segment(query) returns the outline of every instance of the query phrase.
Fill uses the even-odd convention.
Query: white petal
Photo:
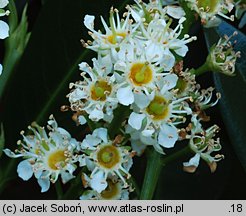
[[[83,140],[81,144],[81,148],[84,149],[88,148],[90,149],[94,149],[94,147],[98,145],[100,142],[101,144],[101,139],[95,137],[89,134],[89,136],[88,134],[84,140]]]
[[[142,135],[147,137],[151,137],[155,131],[154,129],[146,129],[141,132]]]
[[[132,112],[129,118],[128,122],[131,127],[137,130],[141,129],[143,119],[146,117],[145,114],[140,114],[133,112]]]
[[[158,137],[158,143],[162,146],[167,148],[171,148],[174,147],[175,143],[176,142],[178,138],[178,134],[177,129],[169,125],[165,124],[164,123],[161,127]]]
[[[104,114],[102,110],[99,110],[96,109],[92,110],[89,114],[89,118],[93,121],[98,121],[104,117]]]
[[[93,189],[99,193],[100,193],[104,190],[106,189],[107,185],[106,179],[104,177],[104,172],[100,170],[101,171],[99,171],[94,175],[93,175],[90,184],[91,182],[91,185],[92,189]]]
[[[161,90],[161,92],[163,95],[166,91],[171,89],[175,87],[176,85],[178,80],[178,76],[174,74],[169,74],[163,78],[162,81],[164,86],[163,87]]]
[[[120,59],[122,61],[126,61],[126,59],[129,61],[133,61],[135,57],[135,52],[136,54],[135,47],[137,46],[132,46],[134,45],[127,43],[129,44],[124,44],[124,46],[121,46],[120,51],[118,53],[118,59]]]
[[[184,11],[181,7],[175,6],[168,6],[166,7],[167,9],[167,14],[172,17],[176,19],[179,19],[185,16],[185,12]]]
[[[59,127],[57,128],[57,132],[58,132],[64,137],[68,139],[71,139],[71,136],[69,132],[63,128]]]
[[[117,61],[119,62],[116,62],[114,66],[114,70],[124,72],[127,70],[127,66],[125,62],[121,61]]]
[[[48,178],[44,178],[41,176],[38,180],[38,184],[40,185],[41,189],[41,193],[48,191],[50,187],[50,182]]]
[[[170,71],[173,67],[175,63],[175,58],[173,54],[167,49],[162,53],[162,60],[160,62],[161,66],[165,67],[164,68],[164,71]]]
[[[134,101],[137,106],[141,109],[142,109],[146,108],[149,104],[151,100],[150,99],[148,96],[141,92],[137,93],[134,93]]]
[[[186,166],[193,166],[198,167],[200,159],[200,155],[198,152],[196,155],[189,160],[189,162],[184,162],[183,165]]]
[[[123,105],[127,106],[133,103],[134,101],[134,95],[132,91],[132,88],[129,86],[128,86],[124,88],[120,88],[117,92],[117,97],[120,103]]]
[[[35,178],[39,179],[42,174],[42,170],[38,170],[35,172],[34,173]]]
[[[93,132],[93,136],[95,136],[99,138],[105,143],[109,142],[108,141],[107,129],[105,128],[97,128],[99,129],[95,129]]]
[[[180,45],[180,48],[174,50],[178,55],[184,57],[188,51],[188,47],[186,45],[182,45],[181,47]]]
[[[64,172],[66,171],[62,172],[61,171],[61,175],[62,183],[65,184],[66,183],[75,177],[76,176],[74,176],[68,172]]]
[[[93,30],[94,28],[94,24],[95,16],[90,15],[86,15],[84,18],[84,24],[89,30]]]
[[[51,118],[48,122],[48,123],[52,128],[56,129],[58,126],[57,122],[56,121],[53,117],[53,115],[51,115],[50,118]]]
[[[4,39],[8,37],[9,35],[9,28],[8,24],[3,21],[0,20],[0,39]]]
[[[82,62],[77,66],[79,66],[79,70],[87,72],[90,71],[90,67],[87,62]]]
[[[79,124],[82,125],[86,124],[87,121],[85,117],[83,116],[79,116],[78,119]]]
[[[7,6],[9,2],[8,0],[0,0],[0,8],[3,8]]]
[[[72,103],[78,101],[78,100],[87,98],[87,96],[86,92],[80,89],[76,88],[72,93],[70,93],[69,97],[69,101]]]
[[[151,61],[156,62],[156,61],[160,61],[160,60],[162,56],[163,48],[158,44],[153,43],[152,41],[149,41],[145,44],[147,45],[146,48],[146,55],[147,59],[151,59]]]
[[[87,157],[86,160],[86,165],[89,171],[90,169],[91,173],[95,168],[95,163],[89,159]]]
[[[25,181],[29,180],[32,176],[33,174],[33,170],[31,165],[29,161],[27,160],[25,160],[21,162],[18,165],[17,170],[18,176],[24,180]]]
[[[143,136],[141,133],[140,139],[142,143],[143,141],[143,144],[148,145],[155,145],[156,141],[156,140],[151,137],[149,137]]]
[[[114,73],[115,80],[119,83],[124,82],[125,78],[119,74],[118,73]]]
[[[3,67],[0,63],[0,74],[1,76],[3,69]]]

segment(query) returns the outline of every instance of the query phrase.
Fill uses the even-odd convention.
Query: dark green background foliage
[[[87,51],[81,46],[80,39],[88,39],[87,30],[83,25],[83,18],[85,14],[96,15],[98,22],[100,14],[108,18],[109,9],[112,5],[118,8],[123,2],[115,0],[47,0],[43,6],[39,0],[32,0],[28,6],[29,27],[32,33],[29,43],[19,65],[16,69],[3,97],[0,102],[0,119],[3,123],[6,136],[6,147],[13,149],[16,147],[16,141],[21,138],[19,132],[27,127],[32,121],[36,120],[44,126],[49,116],[52,112],[60,125],[68,130],[72,135],[81,140],[85,134],[85,128],[76,126],[71,119],[72,112],[60,112],[60,106],[69,104],[65,96],[69,91],[68,86],[69,82],[78,80],[80,76],[77,67],[78,62],[83,60],[89,62],[94,53]],[[207,165],[202,161],[195,175],[182,172],[182,162],[187,161],[190,157],[185,157],[165,167],[159,181],[155,199],[246,199],[246,175],[242,167],[246,167],[246,141],[245,137],[246,133],[245,120],[246,122],[245,105],[246,96],[245,74],[245,66],[236,77],[230,78],[215,75],[218,90],[226,94],[221,101],[221,114],[218,106],[209,111],[212,120],[211,124],[216,123],[222,128],[220,134],[223,146],[222,152],[226,159],[220,162],[216,173],[211,174]],[[13,179],[6,185],[0,199],[57,199],[53,187],[46,193],[41,195],[39,186],[34,178],[27,182],[23,182],[20,178],[16,178],[16,163],[13,163],[14,170],[7,175]],[[199,40],[190,45],[190,51],[185,60],[185,65],[191,68],[200,66],[206,58],[207,50],[201,27],[197,24],[192,27],[191,33],[199,35]],[[140,185],[144,174],[145,166],[145,157],[135,159],[135,164],[131,171],[132,174]],[[213,84],[213,78],[211,74],[205,74],[198,78],[204,88]],[[6,173],[6,168],[11,160],[3,155],[0,162],[0,180]],[[20,13],[25,2],[18,0],[18,8]],[[245,37],[242,33],[239,37],[245,39],[241,49],[246,51]],[[59,86],[60,91],[55,97],[51,96]],[[219,28],[220,34],[224,34],[225,29]],[[235,152],[237,152],[243,166],[241,165]],[[47,106],[47,102],[51,104],[54,100],[53,106]],[[100,28],[100,21],[95,25]],[[210,31],[210,37],[214,37]]]

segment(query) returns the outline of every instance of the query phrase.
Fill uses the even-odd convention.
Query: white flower
[[[71,136],[67,131],[62,128],[58,127],[58,125],[52,115],[48,123],[49,134],[41,127],[36,124],[29,128],[34,134],[25,136],[23,131],[21,134],[23,137],[23,142],[19,141],[18,143],[21,148],[15,151],[15,153],[8,149],[4,150],[5,154],[13,158],[17,158],[22,157],[26,159],[20,162],[17,168],[17,170],[19,177],[26,181],[30,179],[33,175],[36,177],[41,188],[41,192],[46,192],[50,186],[50,182],[55,183],[60,175],[64,184],[71,179],[74,178],[73,173],[76,168],[75,162],[73,158],[73,154],[78,150],[79,146],[78,142],[74,139]]]
[[[132,165],[132,160],[130,152],[123,146],[121,147],[114,145],[112,141],[108,139],[107,129],[103,128],[99,128],[93,131],[92,135],[87,135],[81,144],[82,151],[87,152],[87,155],[80,155],[80,166],[87,166],[90,171],[92,171],[90,178],[91,178],[90,183],[90,187],[94,190],[100,193],[107,188],[108,184],[107,180],[108,176],[117,176],[123,181],[125,188],[127,185],[126,179],[130,178],[129,170]]]
[[[119,59],[114,66],[116,80],[119,84],[117,92],[117,97],[120,103],[126,106],[134,103],[135,97],[135,93],[139,93],[142,92],[147,93],[152,91],[157,88],[156,86],[162,76],[169,74],[169,72],[166,73],[162,67],[158,67],[154,64],[152,64],[152,60],[148,58],[145,54],[144,50],[140,51],[141,49],[139,46],[135,47],[127,43],[119,52]]]
[[[234,16],[229,17],[225,15],[229,12],[231,12],[234,6],[232,1],[230,0],[214,0],[210,1],[198,0],[186,0],[190,8],[198,13],[201,18],[201,21],[204,26],[205,24],[205,27],[212,27],[218,25],[220,22],[221,21],[217,19],[216,16],[217,15],[224,17],[224,18],[234,20]]]
[[[166,19],[160,18],[158,13],[154,18],[149,24],[146,29],[143,23],[140,25],[142,33],[144,39],[145,50],[147,58],[152,60],[152,62],[155,62],[165,69],[165,71],[170,71],[175,63],[175,57],[173,52],[182,57],[184,57],[188,51],[188,48],[186,44],[196,39],[196,37],[189,37],[189,35],[185,35],[183,38],[179,39],[181,33],[183,28],[183,23],[186,19],[184,17],[179,20],[177,25],[174,29],[170,28],[171,22],[172,24],[172,19]]]
[[[95,190],[86,190],[80,197],[81,200],[128,200],[129,198],[129,188],[125,188],[124,185],[124,184],[120,179],[116,179],[116,178],[111,177],[107,179],[107,188],[100,193],[99,193]],[[83,172],[82,176],[84,187],[86,187],[90,186],[91,179],[85,174]]]
[[[88,114],[90,119],[94,121],[98,121],[102,119],[106,121],[110,121],[113,117],[113,110],[117,107],[118,103],[116,96],[116,88],[114,75],[110,75],[112,68],[111,64],[106,61],[104,57],[104,59],[98,59],[100,60],[93,59],[94,68],[91,68],[87,63],[83,62],[79,65],[81,70],[84,72],[80,75],[83,77],[83,81],[79,81],[75,83],[70,83],[70,88],[74,88],[71,93],[68,94],[69,102],[70,100],[72,110],[81,112],[83,111]],[[85,118],[80,119],[79,123],[85,123]]]
[[[129,125],[134,129],[138,131],[138,138],[136,139],[136,133],[134,140],[140,139],[144,144],[151,145],[155,147],[158,152],[163,153],[163,151],[160,146],[167,148],[172,148],[178,139],[178,129],[175,127],[179,124],[185,122],[185,115],[189,115],[192,113],[186,100],[191,98],[188,97],[176,98],[174,94],[168,90],[172,88],[176,85],[177,78],[174,77],[177,75],[171,74],[166,76],[166,81],[169,80],[168,84],[162,81],[162,85],[163,86],[159,85],[159,90],[157,90],[148,95],[148,101],[145,105],[141,104],[136,106],[134,110],[131,114],[128,121]],[[134,132],[130,131],[131,137]]]
[[[110,54],[112,52],[116,52],[118,51],[116,50],[121,48],[123,43],[129,39],[132,35],[134,31],[134,29],[132,29],[132,26],[130,18],[130,13],[128,12],[124,13],[124,19],[120,18],[118,10],[116,9],[111,8],[110,12],[110,16],[109,20],[110,26],[107,25],[105,20],[101,16],[101,21],[105,30],[105,34],[100,31],[96,31],[94,28],[94,23],[95,17],[90,15],[86,15],[84,18],[84,24],[90,31],[89,35],[93,38],[93,42],[88,41],[87,43],[84,43],[85,47],[86,47],[93,50],[97,52],[100,51],[105,53],[103,54]],[[114,15],[115,13],[116,17],[115,19]]]
[[[218,131],[219,127],[216,125],[211,126],[211,127],[204,131],[196,115],[194,115],[191,120],[192,120],[192,125],[191,134],[189,138],[189,145],[191,149],[191,150],[195,152],[195,156],[190,159],[189,162],[185,162],[183,163],[184,167],[184,170],[191,173],[195,172],[199,164],[201,158],[205,161],[206,161],[210,168],[211,172],[215,172],[215,171],[217,167],[217,162],[224,158],[224,156],[219,154],[218,154],[214,156],[210,155],[214,152],[216,152],[221,150],[220,140],[218,139],[215,140],[214,137]]]

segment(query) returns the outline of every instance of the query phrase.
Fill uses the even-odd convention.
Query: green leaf
[[[5,47],[6,51],[3,63],[4,68],[3,73],[0,79],[0,98],[2,97],[6,87],[14,73],[13,73],[23,54],[30,37],[30,33],[28,33],[28,26],[27,13],[26,15],[27,9],[27,4],[25,7],[23,11],[21,19],[19,25],[18,22],[17,14],[14,1],[12,0],[9,5],[10,10],[13,11],[13,14],[9,16],[10,30],[10,35],[5,41]]]
[[[245,109],[246,111],[246,36],[235,28],[226,22],[222,22],[218,28],[209,30],[205,30],[206,39],[209,47],[221,36],[227,35],[231,36],[236,30],[239,34],[232,38],[232,42],[236,40],[237,42],[235,45],[235,50],[241,51],[241,57],[238,61],[236,67],[237,65],[236,76],[234,77],[227,77],[223,75],[215,73],[214,76],[215,84],[217,89],[222,95],[220,102],[220,106],[223,119],[226,125],[227,130],[232,143],[239,159],[246,172],[246,129],[245,125],[246,115]]]

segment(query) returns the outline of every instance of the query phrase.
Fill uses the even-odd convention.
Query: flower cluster
[[[0,21],[0,39],[4,39],[8,37],[9,35],[9,27],[7,23],[1,20]],[[9,1],[7,0],[0,0],[0,17],[2,17],[6,15],[9,15],[9,10],[5,10],[4,8],[9,4]],[[3,68],[1,64],[0,65],[0,75],[1,75]]]
[[[22,133],[24,141],[19,143],[21,147],[16,154],[5,148],[5,152],[9,157],[25,157],[18,167],[18,174],[22,179],[27,180],[34,174],[43,192],[48,190],[50,183],[56,182],[60,174],[63,184],[73,178],[75,169],[81,167],[80,177],[84,188],[88,188],[81,195],[80,199],[129,199],[129,193],[134,190],[131,180],[130,170],[135,155],[141,156],[146,148],[153,148],[163,156],[166,148],[174,148],[177,142],[184,142],[195,153],[194,157],[184,164],[184,171],[194,172],[198,166],[201,158],[207,162],[212,172],[216,170],[216,162],[224,157],[218,154],[212,154],[222,149],[219,140],[214,138],[219,126],[210,126],[207,130],[203,129],[202,122],[210,121],[205,111],[216,104],[220,98],[220,94],[214,94],[213,88],[203,89],[196,81],[196,71],[183,68],[183,59],[189,51],[188,44],[197,39],[183,32],[186,20],[184,11],[177,1],[165,1],[151,0],[148,4],[137,0],[135,5],[128,5],[125,12],[121,15],[117,9],[111,8],[108,22],[101,16],[101,20],[104,30],[96,30],[94,24],[95,16],[89,15],[84,16],[84,23],[92,40],[82,40],[83,46],[96,52],[97,56],[93,58],[91,67],[87,62],[80,62],[81,80],[70,84],[71,92],[67,95],[71,110],[76,112],[76,122],[81,125],[89,124],[91,131],[81,142],[73,139],[68,132],[58,126],[53,117],[48,122],[50,133],[46,133],[44,129],[37,125],[30,127],[34,135],[26,136]],[[235,64],[238,54],[234,52],[228,37],[213,47],[208,57],[212,70],[230,75],[235,72]],[[197,1],[187,0],[189,6],[199,14],[204,23],[213,20],[215,15],[223,15],[225,10],[231,11],[232,7],[230,1]],[[116,134],[109,130],[116,130]]]

